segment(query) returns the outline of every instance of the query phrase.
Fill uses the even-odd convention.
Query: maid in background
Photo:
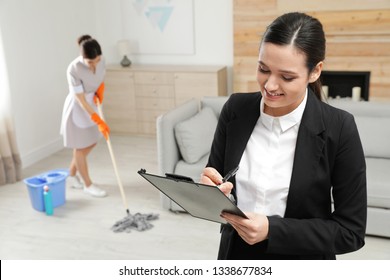
[[[98,116],[96,102],[102,103],[104,90],[105,63],[102,54],[101,48],[98,42],[89,35],[84,35],[77,39],[80,47],[80,55],[70,63],[67,69],[67,79],[69,87],[69,93],[65,101],[62,118],[61,129],[65,147],[73,149],[73,157],[70,165],[68,181],[73,188],[83,189],[85,193],[95,197],[104,197],[108,194],[91,181],[88,170],[87,156],[96,145],[102,134],[106,139],[109,134],[109,128],[105,122]],[[82,177],[82,183],[77,173]]]

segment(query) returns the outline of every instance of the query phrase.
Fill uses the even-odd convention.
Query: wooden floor
[[[105,198],[91,198],[80,191],[66,187],[66,203],[56,209],[53,216],[48,216],[32,208],[27,188],[23,181],[15,184],[0,187],[0,259],[5,260],[17,259],[98,260],[127,260],[131,259],[146,260],[160,259],[169,260],[175,259],[192,260],[216,260],[219,241],[219,224],[194,218],[184,213],[174,213],[161,208],[159,193],[136,173],[139,169],[144,168],[149,172],[157,172],[156,149],[156,142],[154,138],[130,136],[112,136],[112,143],[118,164],[119,172],[125,191],[131,213],[150,213],[159,214],[159,219],[153,222],[154,228],[144,232],[112,233],[111,226],[126,215],[106,144],[102,141],[91,154],[89,158],[90,171],[92,179],[108,192],[109,196]],[[371,237],[367,237],[365,247],[354,253],[338,256],[338,259],[390,259],[390,239]],[[71,157],[71,150],[63,150],[23,170],[23,177],[27,178],[56,168],[67,168]]]

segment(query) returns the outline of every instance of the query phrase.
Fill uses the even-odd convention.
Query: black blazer
[[[334,108],[323,102],[319,101],[311,90],[309,90],[306,106],[299,129],[285,215],[285,217],[269,216],[269,235],[267,240],[251,246],[242,240],[230,225],[221,227],[222,232],[218,259],[335,259],[335,255],[356,251],[364,245],[367,209],[366,180],[366,164],[360,139],[354,119],[350,113]],[[260,106],[261,94],[257,92],[233,94],[223,107],[213,141],[208,166],[214,167],[223,175],[238,165],[250,136],[260,115]],[[233,187],[232,194],[239,200]],[[332,196],[334,203],[334,210],[332,210]],[[231,181],[235,186],[235,177]]]

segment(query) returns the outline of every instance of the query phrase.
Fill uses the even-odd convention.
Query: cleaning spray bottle
[[[52,194],[49,187],[46,184],[43,189],[44,191],[43,193],[44,197],[44,201],[45,211],[48,216],[49,216],[53,215],[53,211]]]

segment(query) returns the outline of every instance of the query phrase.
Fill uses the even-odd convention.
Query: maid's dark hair
[[[275,19],[267,28],[263,36],[262,41],[278,45],[288,45],[292,44],[294,46],[306,56],[306,65],[310,73],[320,61],[325,60],[326,40],[322,25],[319,20],[303,13],[295,12],[285,14]],[[318,78],[314,83],[310,83],[309,86],[314,92],[317,97],[321,100],[321,82]]]
[[[81,54],[83,58],[90,59],[94,59],[98,56],[102,55],[101,47],[100,46],[98,42],[89,35],[83,35],[79,37],[77,41],[81,49]]]

